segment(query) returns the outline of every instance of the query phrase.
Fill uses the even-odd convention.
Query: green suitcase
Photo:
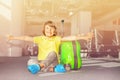
[[[60,63],[65,65],[67,65],[65,64],[70,65],[71,69],[75,69],[74,70],[81,68],[82,64],[82,61],[80,53],[81,49],[80,45],[78,41],[68,41],[66,42],[62,42],[60,49]]]

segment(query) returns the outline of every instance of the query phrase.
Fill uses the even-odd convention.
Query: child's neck
[[[51,38],[55,36],[46,36],[47,38]]]

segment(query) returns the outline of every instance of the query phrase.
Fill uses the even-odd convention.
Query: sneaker
[[[58,72],[62,73],[66,72],[66,70],[64,66],[65,65],[59,64],[55,66],[54,71],[54,72]]]
[[[34,64],[32,65],[28,65],[28,67],[27,67],[29,71],[33,74],[35,74],[39,72],[40,70],[40,66],[38,64]]]

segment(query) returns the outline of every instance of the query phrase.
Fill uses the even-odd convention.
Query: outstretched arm
[[[64,37],[60,40],[64,41],[68,41],[79,40],[81,39],[88,40],[88,38],[83,36],[66,36],[68,37]]]
[[[89,33],[83,36],[83,35],[70,36],[64,37],[60,40],[64,41],[68,41],[77,40],[83,39],[88,41],[88,40],[92,39],[93,35],[93,33]]]
[[[33,37],[25,36],[17,36],[19,37],[15,36],[10,36],[12,35],[8,36],[8,40],[20,40],[25,41],[29,41],[33,42]]]

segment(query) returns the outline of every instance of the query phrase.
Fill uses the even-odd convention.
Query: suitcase
[[[70,65],[71,69],[75,69],[74,70],[81,68],[82,65],[82,61],[80,53],[81,49],[80,45],[78,41],[68,41],[66,42],[62,42],[62,43],[60,47],[60,63],[66,65]]]

